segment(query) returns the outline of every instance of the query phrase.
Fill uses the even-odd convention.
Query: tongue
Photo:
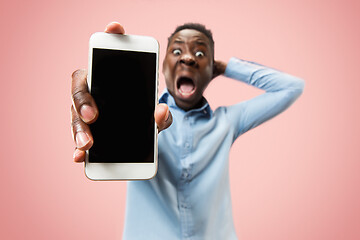
[[[180,88],[181,92],[185,93],[189,93],[194,89],[194,85],[190,82],[185,82],[185,81],[181,83]]]

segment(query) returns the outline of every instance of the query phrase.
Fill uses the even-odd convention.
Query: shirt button
[[[190,204],[188,204],[184,203],[183,206],[183,208],[190,209]]]
[[[188,117],[186,116],[183,118],[186,120],[188,120]]]
[[[187,148],[191,147],[190,146],[190,145],[187,141],[185,144],[186,149]]]
[[[187,179],[190,175],[189,170],[185,169],[183,169],[182,172],[181,176],[183,180],[184,178],[184,180]]]

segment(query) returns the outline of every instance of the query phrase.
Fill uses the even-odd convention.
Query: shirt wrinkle
[[[158,102],[168,104],[173,117],[173,122],[171,126],[160,133],[158,137],[158,156],[159,162],[157,175],[151,180],[128,182],[127,193],[125,224],[123,236],[123,240],[156,240],[160,239],[173,240],[230,240],[237,239],[232,213],[229,174],[229,151],[236,138],[247,131],[270,119],[290,106],[302,92],[304,84],[302,80],[261,65],[239,59],[231,58],[227,65],[225,76],[262,89],[266,92],[252,99],[230,106],[218,108],[213,112],[205,98],[204,103],[201,107],[187,111],[180,109],[166,88]]]

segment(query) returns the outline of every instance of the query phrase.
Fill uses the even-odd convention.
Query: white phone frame
[[[144,180],[153,178],[157,174],[158,160],[158,132],[156,123],[154,120],[154,163],[93,163],[89,162],[89,151],[86,152],[85,169],[85,175],[91,180]],[[109,49],[157,53],[156,61],[155,106],[158,104],[158,87],[159,79],[158,81],[159,58],[159,44],[157,40],[151,37],[145,36],[114,34],[100,32],[96,32],[90,37],[89,46],[89,58],[88,75],[87,80],[90,92],[91,94],[92,66],[92,62],[93,48]],[[120,151],[118,155],[122,155]]]

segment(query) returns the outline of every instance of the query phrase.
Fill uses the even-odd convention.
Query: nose
[[[183,54],[180,59],[180,63],[184,64],[188,66],[195,66],[196,64],[195,58],[190,54]]]

